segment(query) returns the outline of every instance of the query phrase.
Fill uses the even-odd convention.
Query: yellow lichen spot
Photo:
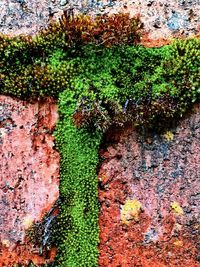
[[[5,239],[4,240],[3,238],[2,243],[3,246],[8,248],[10,245],[10,244],[9,240]]]
[[[174,137],[174,135],[171,131],[167,131],[164,135],[164,138],[168,141],[172,141]]]
[[[182,247],[183,245],[183,241],[179,240],[178,240],[173,243],[173,244],[178,247]]]
[[[171,203],[171,205],[172,211],[178,215],[180,215],[184,214],[183,210],[179,203],[178,202],[175,202]]]
[[[33,223],[33,218],[29,215],[27,215],[23,220],[22,225],[23,223],[24,228],[27,229],[31,227]]]
[[[132,220],[138,221],[139,219],[139,213],[141,209],[142,206],[140,202],[136,199],[130,200],[132,199],[128,199],[122,207],[121,214],[121,218],[122,222],[127,224]]]

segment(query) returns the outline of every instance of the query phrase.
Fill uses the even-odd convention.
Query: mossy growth
[[[61,154],[61,174],[60,181],[61,185],[60,190],[61,197],[65,199],[64,203],[61,207],[61,212],[57,219],[58,228],[56,232],[58,247],[58,254],[56,266],[76,267],[77,266],[97,266],[99,236],[98,221],[98,203],[96,169],[98,162],[98,149],[101,139],[102,134],[97,131],[90,132],[84,129],[77,129],[73,123],[72,116],[75,110],[77,102],[74,92],[66,89],[59,95],[59,108],[60,118],[55,133],[58,148]]]
[[[131,19],[125,15],[104,16],[93,19],[86,16],[70,17],[66,13],[62,20],[54,23],[35,37],[21,37],[9,38],[5,36],[0,36],[0,93],[32,101],[36,99],[51,96],[58,100],[60,118],[54,133],[57,147],[61,154],[60,185],[60,210],[53,233],[56,238],[58,252],[54,266],[71,267],[94,267],[98,265],[98,245],[99,241],[98,216],[98,194],[96,169],[98,164],[98,148],[104,132],[112,125],[122,126],[128,122],[134,125],[146,125],[154,127],[177,116],[181,116],[191,105],[199,100],[200,39],[175,40],[169,45],[159,48],[146,48],[138,44],[140,24],[138,19]],[[123,27],[119,27],[122,23]]]
[[[106,130],[109,126],[114,124],[121,126],[130,121],[135,125],[146,125],[154,127],[159,124],[167,121],[176,116],[182,116],[186,109],[199,99],[200,91],[199,85],[200,47],[200,39],[191,39],[182,41],[176,40],[170,45],[159,48],[147,48],[140,46],[115,46],[109,49],[99,50],[88,46],[83,48],[84,52],[84,56],[78,60],[81,67],[74,80],[75,87],[82,88],[87,88],[87,92],[83,98],[79,99],[76,111],[73,116],[75,123],[78,127],[87,126],[93,126],[101,130]]]

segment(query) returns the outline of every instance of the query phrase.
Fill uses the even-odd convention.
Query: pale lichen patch
[[[126,224],[127,224],[132,220],[138,221],[139,219],[139,214],[142,207],[141,203],[136,199],[127,199],[125,203],[122,207],[121,212],[121,221]]]
[[[183,215],[184,213],[183,209],[182,208],[179,203],[174,201],[175,202],[170,203],[172,204],[170,205],[173,212],[174,213],[178,215]]]
[[[167,131],[164,135],[164,138],[168,141],[172,141],[174,139],[174,135],[171,131]]]

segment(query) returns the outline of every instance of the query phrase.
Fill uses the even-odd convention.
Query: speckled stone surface
[[[199,246],[200,242],[199,234],[200,228],[199,222],[200,190],[200,105],[196,105],[194,110],[183,119],[175,126],[166,130],[161,134],[154,132],[137,132],[129,127],[122,129],[114,129],[108,133],[104,141],[100,154],[104,160],[99,170],[99,198],[101,205],[99,222],[101,231],[100,236],[101,241],[100,248],[99,267],[133,266],[152,267],[164,266],[195,267],[200,266]]]
[[[38,102],[33,104],[23,101],[4,96],[0,96],[0,266],[14,266],[14,263],[27,263],[31,260],[36,263],[42,263],[46,260],[38,256],[38,249],[26,244],[26,231],[35,221],[40,220],[56,201],[59,195],[59,154],[54,148],[54,138],[52,135],[52,131],[58,118],[57,108],[53,101],[49,99],[45,102]]]

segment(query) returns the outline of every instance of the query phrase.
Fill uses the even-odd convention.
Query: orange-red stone
[[[14,263],[28,264],[31,259],[35,264],[44,263],[46,260],[38,255],[38,248],[35,248],[26,242],[26,230],[36,221],[41,219],[45,213],[50,209],[57,199],[59,195],[59,155],[54,146],[54,137],[51,135],[58,117],[57,108],[54,102],[50,98],[43,102],[29,103],[25,101],[18,100],[5,96],[0,96],[0,191],[0,266],[14,266]],[[55,255],[55,248],[51,253],[50,257],[52,260]]]
[[[160,134],[153,132],[137,132],[132,128],[128,126],[122,129],[112,129],[107,135],[105,142],[108,148],[102,148],[100,154],[105,159],[100,168],[99,175],[99,198],[101,205],[99,222],[100,226],[99,267],[175,267],[195,267],[200,266],[199,243],[200,245],[199,234],[200,226],[198,221],[199,215],[200,169],[200,105],[196,105],[195,110],[186,116],[178,124]]]

